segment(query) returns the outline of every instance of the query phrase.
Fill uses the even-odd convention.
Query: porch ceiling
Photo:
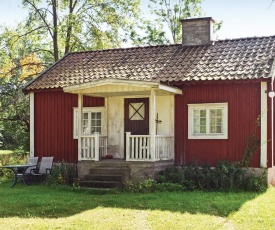
[[[169,95],[178,94],[182,94],[182,90],[172,87],[161,84],[157,82],[135,81],[112,79],[105,79],[97,81],[68,87],[63,88],[64,92],[69,93],[77,94],[81,94],[89,96],[102,97],[127,96],[141,95],[142,96],[144,95],[149,96],[151,92],[151,88],[155,90],[157,96]]]

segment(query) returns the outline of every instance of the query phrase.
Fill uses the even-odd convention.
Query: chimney
[[[210,45],[213,40],[213,26],[214,20],[210,17],[203,17],[205,18],[200,18],[184,19],[180,20],[182,24],[182,45],[188,46],[203,45]]]

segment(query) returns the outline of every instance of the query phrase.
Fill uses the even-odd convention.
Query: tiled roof
[[[159,81],[163,82],[170,81],[218,80],[235,79],[256,79],[268,77],[275,58],[275,36],[269,37],[258,37],[216,41],[212,45],[198,46],[183,46],[180,44],[174,45],[154,46],[94,51],[70,53],[56,63],[41,74],[24,89],[29,90],[51,88],[62,88],[68,86],[90,82],[96,80],[108,78],[117,79],[124,79],[148,81]]]

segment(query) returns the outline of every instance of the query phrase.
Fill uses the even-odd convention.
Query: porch
[[[126,138],[125,157],[126,161],[148,161],[173,160],[174,158],[174,136],[156,135],[153,137],[150,135],[133,135],[129,132],[126,132]],[[88,136],[82,135],[81,140],[81,151],[80,160],[91,160],[98,161],[102,159],[105,159],[108,154],[108,136],[102,136],[98,133],[93,134]],[[155,144],[152,152],[151,146],[152,138],[156,139],[154,142]]]
[[[64,92],[78,94],[78,107],[74,109],[74,138],[78,140],[78,161],[92,161],[99,162],[107,156],[116,159],[120,159],[129,162],[148,162],[169,161],[174,159],[174,95],[183,93],[180,89],[175,88],[155,82],[136,81],[130,80],[107,79],[96,81],[92,83],[83,84],[64,88]],[[83,95],[88,96],[105,98],[105,107],[83,107]],[[77,114],[83,114],[79,117]]]

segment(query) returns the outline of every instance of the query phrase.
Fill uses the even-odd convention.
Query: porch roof
[[[126,96],[134,96],[132,95],[138,96],[138,95],[142,96],[146,95],[149,96],[151,92],[151,88],[155,90],[157,96],[169,95],[178,94],[182,94],[182,90],[177,88],[172,87],[156,82],[151,81],[149,82],[144,82],[132,80],[110,79],[104,79],[100,80],[87,83],[72,86],[64,87],[63,89],[65,93],[81,94],[89,96],[100,97]]]

